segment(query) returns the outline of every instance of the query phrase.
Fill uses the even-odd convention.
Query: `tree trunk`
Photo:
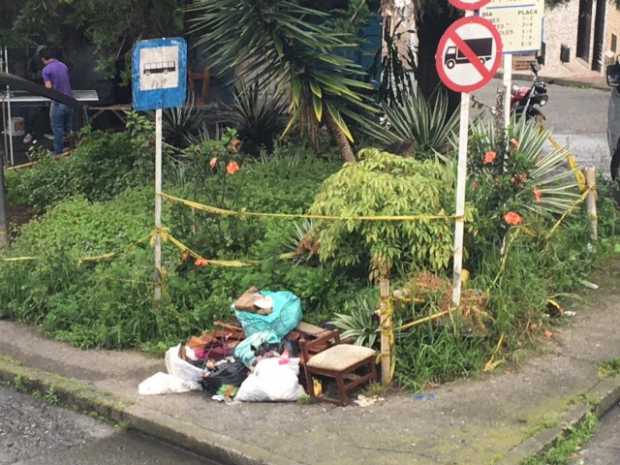
[[[328,128],[332,135],[336,141],[340,151],[342,158],[344,162],[355,162],[356,160],[353,150],[349,141],[345,135],[336,123],[328,112],[326,112],[325,117],[325,121]]]
[[[462,15],[459,11],[447,5],[447,0],[432,0],[426,2],[425,6],[421,7],[416,13],[417,30],[419,43],[418,48],[418,61],[415,76],[418,84],[418,88],[424,96],[429,97],[439,89],[445,90],[448,96],[450,113],[457,109],[460,103],[460,94],[453,92],[442,86],[436,70],[435,56],[441,37],[450,25]]]

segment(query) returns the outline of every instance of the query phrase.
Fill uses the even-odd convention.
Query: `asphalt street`
[[[606,175],[609,173],[610,157],[607,139],[607,115],[609,100],[611,93],[604,90],[548,85],[549,103],[542,110],[546,117],[546,127],[551,130],[557,141],[566,146],[575,154],[581,166],[596,166],[598,170]],[[501,84],[501,80],[494,80],[486,87],[474,95],[487,105],[494,105],[497,89]],[[525,86],[532,82],[517,80],[516,84]]]
[[[573,461],[571,465],[616,465],[620,464],[620,405],[615,408],[602,419],[599,428],[590,442],[579,454]]]
[[[80,414],[50,405],[47,401],[33,398],[7,387],[0,386],[0,465],[196,465],[217,465],[217,464],[175,447],[132,432],[128,432]]]

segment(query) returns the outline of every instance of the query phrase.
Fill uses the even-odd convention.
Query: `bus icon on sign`
[[[488,38],[470,39],[463,40],[467,45],[479,59],[482,64],[484,64],[489,60],[493,58],[493,39],[489,36]],[[458,64],[469,64],[469,59],[455,46],[448,46],[445,53],[444,62],[448,69],[453,69]]]
[[[161,74],[166,73],[175,72],[177,68],[175,61],[162,61],[164,62],[159,62],[145,63],[144,68],[144,74],[146,75],[157,74]]]

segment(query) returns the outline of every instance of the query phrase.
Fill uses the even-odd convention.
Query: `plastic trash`
[[[243,328],[246,338],[256,333],[266,331],[273,331],[281,339],[297,327],[302,318],[301,300],[294,294],[288,291],[271,292],[269,291],[260,291],[261,295],[266,298],[270,298],[273,304],[273,309],[271,313],[267,315],[235,310],[235,315]]]
[[[179,355],[180,344],[167,350],[165,356],[165,365],[168,373],[182,380],[197,383],[202,379],[206,371],[197,367],[180,358]]]
[[[159,372],[154,375],[141,382],[138,388],[139,395],[156,395],[176,393],[182,393],[201,389],[200,385],[197,383],[183,380],[175,376],[163,372]]]
[[[280,358],[275,357],[261,360],[258,362],[255,369],[241,385],[234,401],[254,402],[269,401],[296,401],[305,395],[305,391],[298,381],[299,369],[299,358],[288,358],[288,363],[280,364]]]
[[[205,391],[212,395],[217,393],[220,388],[227,385],[237,387],[241,385],[248,375],[248,370],[244,364],[240,361],[236,360],[232,362],[226,362],[218,366],[201,380],[201,384]]]
[[[269,344],[277,344],[282,340],[274,331],[261,331],[263,332],[258,332],[248,337],[236,346],[234,353],[235,358],[239,359],[248,369],[254,365],[256,358],[256,350],[266,343]]]

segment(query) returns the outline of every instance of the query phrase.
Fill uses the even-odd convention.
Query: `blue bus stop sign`
[[[187,44],[184,38],[171,38],[140,41],[134,46],[132,69],[132,82],[133,104],[134,109],[140,111],[179,107],[185,105],[187,88]]]

